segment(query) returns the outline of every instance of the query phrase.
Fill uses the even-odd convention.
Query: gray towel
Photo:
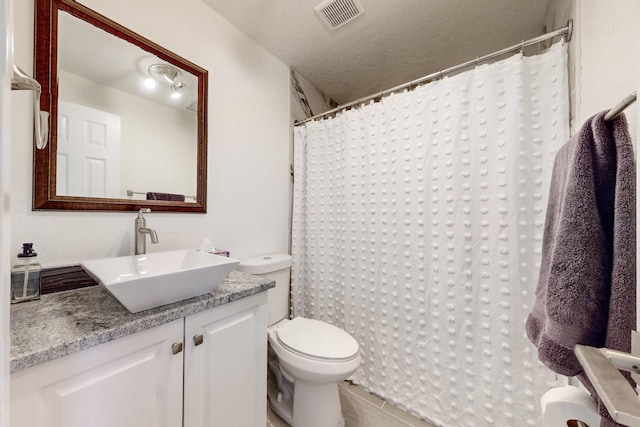
[[[610,122],[604,122],[604,111],[588,119],[575,136],[559,150],[554,165],[544,234],[541,268],[534,307],[526,322],[526,333],[538,349],[538,357],[550,369],[560,374],[571,376],[582,374],[582,369],[573,352],[576,343],[630,352],[630,333],[634,329],[636,317],[635,276],[635,168],[632,144],[624,114]],[[609,419],[604,421],[602,425],[616,425]]]

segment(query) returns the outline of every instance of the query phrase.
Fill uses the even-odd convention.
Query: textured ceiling
[[[312,10],[322,0],[202,0],[208,5],[285,63],[295,69],[340,104],[381,91],[520,42],[543,33],[545,15],[551,0],[361,0],[366,13],[346,25],[330,33]]]

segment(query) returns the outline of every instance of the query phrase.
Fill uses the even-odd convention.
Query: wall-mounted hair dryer
[[[49,112],[40,111],[40,106],[41,86],[36,80],[31,78],[23,71],[14,64],[13,69],[13,74],[11,82],[11,86],[12,90],[32,90],[33,92],[34,127],[36,146],[39,149],[43,149],[46,147],[48,140],[49,116]]]

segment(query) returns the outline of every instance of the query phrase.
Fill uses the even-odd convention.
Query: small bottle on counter
[[[32,300],[40,298],[41,286],[41,266],[37,261],[37,254],[33,249],[33,243],[23,243],[23,251],[17,255],[19,261],[12,267],[11,276],[11,303],[15,303]]]

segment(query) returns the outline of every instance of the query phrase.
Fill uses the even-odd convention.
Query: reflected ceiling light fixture
[[[171,92],[172,92],[170,96],[173,99],[178,99],[182,96],[179,90],[179,86],[178,88],[177,85],[173,85],[175,86],[171,86]]]
[[[178,99],[181,97],[180,89],[184,87],[184,83],[176,80],[182,75],[181,70],[174,66],[169,64],[153,64],[148,68],[149,75],[153,78],[148,78],[145,82],[145,86],[151,89],[155,87],[157,81],[158,82],[168,85],[171,89],[171,98]]]
[[[149,77],[150,78],[145,79],[144,84],[146,88],[150,89],[154,89],[156,86],[156,82],[153,78]]]
[[[176,67],[172,65],[168,64],[152,64],[148,70],[150,75],[157,81],[162,82],[171,86],[178,84],[176,80],[182,74],[180,70]]]

